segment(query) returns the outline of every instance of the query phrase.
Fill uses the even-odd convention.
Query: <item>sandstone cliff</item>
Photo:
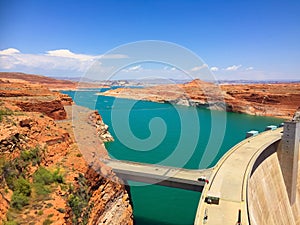
[[[57,92],[52,92],[38,83],[34,84],[24,80],[3,77],[0,81],[0,220],[0,224],[7,220],[11,224],[120,224],[133,224],[132,211],[127,192],[123,184],[110,169],[94,160],[92,164],[88,163],[82,152],[79,151],[72,125],[72,99]],[[107,127],[103,122],[99,114],[95,112],[90,112],[84,116],[91,122],[84,121],[85,126],[97,135],[97,141],[111,141]],[[102,157],[108,157],[105,149],[99,153]],[[69,108],[68,113],[64,108]]]
[[[66,118],[66,113],[63,106],[72,104],[72,100],[69,96],[62,94],[58,92],[52,92],[43,86],[39,84],[31,84],[26,81],[12,80],[0,80],[0,98],[3,102],[10,103],[11,107],[17,107],[20,111],[34,112],[38,112],[43,113],[48,116],[52,118],[57,120],[61,120]]]

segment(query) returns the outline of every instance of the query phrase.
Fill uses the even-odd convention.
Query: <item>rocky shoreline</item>
[[[101,115],[97,112],[99,111],[93,111],[89,116],[89,120],[94,127],[95,127],[97,134],[102,141],[103,142],[110,142],[114,141],[114,139],[108,130],[109,129],[108,125],[106,125],[102,119]]]
[[[287,83],[265,84],[221,84],[221,85],[195,80],[188,83],[182,84],[160,85],[151,87],[139,88],[120,88],[104,92],[98,94],[100,95],[139,100],[150,101],[161,103],[168,103],[189,106],[201,107],[216,110],[225,110],[230,112],[243,113],[251,115],[279,117],[277,118],[291,119],[295,111],[300,105],[300,83]]]

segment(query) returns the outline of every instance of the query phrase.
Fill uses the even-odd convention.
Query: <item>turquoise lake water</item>
[[[112,158],[180,167],[191,169],[207,168],[212,166],[233,146],[245,138],[246,132],[250,130],[263,131],[267,125],[278,125],[283,121],[275,118],[252,116],[242,114],[221,112],[191,107],[178,106],[142,101],[138,101],[101,96],[95,96],[96,90],[82,92],[64,91],[63,93],[69,94],[77,104],[93,109],[97,109],[103,118],[115,140],[114,142],[105,144]],[[196,192],[133,182],[129,181],[134,210],[135,224],[140,225],[189,225],[193,224],[200,194]]]

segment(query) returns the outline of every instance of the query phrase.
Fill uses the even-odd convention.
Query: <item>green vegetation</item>
[[[13,220],[11,221],[4,221],[4,225],[18,225],[19,223]]]
[[[63,208],[58,208],[57,211],[61,213],[65,213],[67,211]]]
[[[21,154],[20,159],[24,161],[25,162],[31,162],[33,166],[37,164],[40,165],[42,157],[43,152],[39,146],[34,147],[36,148],[30,148],[32,149],[22,151]]]
[[[10,203],[10,207],[6,215],[7,221],[2,222],[5,225],[13,225],[24,224],[24,220],[19,215],[27,212],[32,208],[36,211],[36,215],[41,216],[43,213],[43,207],[54,207],[50,203],[46,206],[40,202],[50,198],[49,193],[59,184],[66,186],[64,183],[64,178],[58,167],[49,170],[42,166],[41,165],[45,152],[45,148],[41,148],[38,144],[36,147],[24,149],[20,144],[17,149],[20,151],[20,156],[12,159],[8,157],[0,156],[0,187],[7,192],[12,191],[12,195]],[[10,137],[8,142],[16,144],[20,142],[21,135]],[[48,225],[54,223],[49,216],[45,221],[41,221],[39,222]],[[0,110],[1,116],[10,114],[1,110]],[[60,209],[61,212],[64,212],[64,209]],[[37,170],[33,174],[33,170]]]
[[[19,192],[13,192],[13,195],[11,201],[11,205],[12,207],[17,209],[20,210],[25,206],[29,204],[29,197]]]
[[[44,167],[40,167],[33,175],[33,179],[35,183],[39,183],[44,185],[48,185],[52,183],[53,183],[53,176],[51,172],[45,168]]]
[[[19,158],[16,158],[10,161],[0,160],[0,167],[1,177],[5,177],[4,178],[8,186],[11,190],[15,190],[15,181],[21,177],[26,177],[28,172],[27,169],[30,164],[34,165],[38,164],[39,165],[42,159],[43,151],[39,146],[34,147],[36,148],[32,148],[27,150],[23,150]]]
[[[5,184],[4,179],[5,181],[4,174],[4,166],[6,163],[6,161],[4,157],[0,157],[0,188],[5,188]]]
[[[18,192],[26,196],[30,196],[31,194],[31,187],[29,181],[27,180],[22,177],[21,177],[15,181],[14,187],[13,191],[16,192]]]
[[[30,204],[29,203],[29,197],[31,194],[31,186],[28,180],[27,180],[22,177],[20,177],[20,178],[14,181],[14,185],[12,190],[14,191],[13,194],[11,201],[11,206],[19,210],[26,205]]]
[[[2,122],[3,118],[3,116],[6,116],[14,114],[12,113],[14,112],[9,109],[5,108],[6,109],[0,109],[0,122]]]
[[[11,203],[11,207],[18,210],[22,209],[24,206],[28,205],[32,192],[36,193],[33,197],[38,196],[36,197],[42,196],[43,198],[48,195],[51,191],[51,185],[54,183],[63,183],[64,181],[63,177],[58,168],[52,172],[43,167],[40,166],[32,176],[34,181],[31,184],[27,178],[31,175],[29,169],[31,164],[33,166],[40,165],[44,151],[39,146],[35,146],[37,147],[21,151],[20,157],[14,159],[7,162],[4,157],[0,158],[0,178],[1,184],[4,188],[5,186],[4,180],[7,185],[13,192]]]
[[[11,190],[14,190],[15,181],[17,180],[20,175],[22,171],[20,172],[17,167],[17,160],[12,160],[14,161],[10,161],[6,162],[6,160],[4,164],[2,167],[3,176],[6,182],[6,183]]]
[[[73,215],[72,216],[72,223],[76,225],[84,225],[88,223],[88,220],[90,212],[93,206],[88,204],[91,196],[89,192],[89,187],[87,183],[87,181],[84,176],[80,173],[78,177],[78,188],[75,188],[72,186],[69,187],[69,192],[70,194],[67,202],[70,207],[72,210]]]
[[[39,195],[46,195],[51,192],[49,186],[50,185],[53,183],[64,183],[63,176],[60,174],[59,169],[56,169],[52,174],[50,171],[43,167],[40,167],[33,175],[33,185],[35,189],[35,192]]]
[[[53,220],[52,222],[48,217],[43,223],[43,225],[48,225],[52,224]]]

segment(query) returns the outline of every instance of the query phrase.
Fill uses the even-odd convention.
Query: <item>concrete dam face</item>
[[[211,179],[209,184],[204,187],[200,201],[194,225],[203,224],[211,225],[224,224],[279,225],[300,225],[300,155],[299,151],[300,131],[300,121],[292,121],[290,122],[285,122],[283,128],[270,130],[246,139],[235,146],[227,152],[214,168]]]
[[[250,223],[252,225],[271,225],[269,224],[280,225],[300,225],[300,159],[298,154],[297,169],[297,174],[294,192],[294,198],[290,196],[289,189],[290,189],[289,184],[286,184],[284,176],[284,168],[282,166],[280,149],[282,149],[283,141],[282,140],[270,147],[270,156],[259,162],[257,162],[258,166],[253,168],[250,178],[248,181],[248,208]]]

